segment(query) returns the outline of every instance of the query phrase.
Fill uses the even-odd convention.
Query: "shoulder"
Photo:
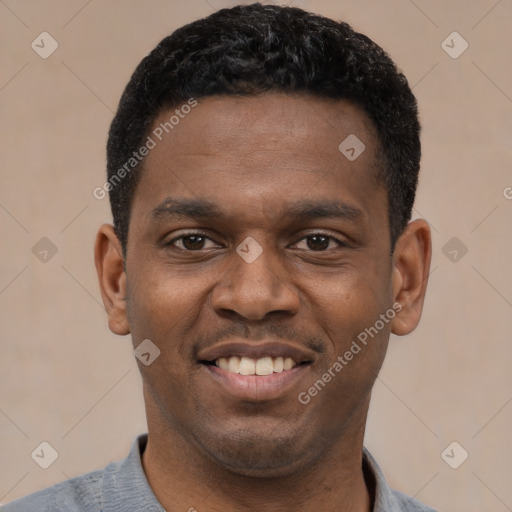
[[[137,437],[132,444],[128,457],[120,461],[110,463],[106,468],[88,473],[71,479],[12,502],[0,508],[0,512],[100,512],[106,510],[112,511],[135,512],[142,510],[146,512],[165,512],[154,495],[147,481],[142,467],[141,456],[147,442],[147,433]]]
[[[381,469],[369,451],[363,446],[363,469],[368,480],[373,488],[373,492],[375,500],[374,512],[393,512],[397,511],[404,512],[436,512],[436,511],[413,498],[400,492],[390,488],[383,474]]]
[[[76,511],[85,512],[99,512],[102,508],[102,503],[101,482],[104,472],[103,470],[99,470],[65,481],[12,502],[0,508],[0,512],[72,512]]]
[[[402,493],[398,491],[393,490],[392,493],[398,506],[400,506],[399,510],[402,512],[438,512],[434,509],[429,507],[409,496]]]

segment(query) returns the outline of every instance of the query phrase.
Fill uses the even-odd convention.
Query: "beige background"
[[[108,332],[92,259],[92,245],[98,225],[111,219],[107,201],[94,199],[91,191],[104,182],[106,132],[123,88],[137,63],[162,38],[180,25],[235,3],[222,0],[159,1],[48,1],[0,0],[2,152],[0,199],[1,262],[0,267],[1,354],[0,425],[0,502],[5,502],[124,457],[135,434],[146,430],[139,378],[128,338],[119,338]],[[510,67],[512,2],[506,0],[454,1],[389,0],[383,1],[297,0],[291,4],[347,21],[383,46],[406,73],[419,100],[423,128],[423,166],[415,214],[430,221],[435,239],[432,272],[423,320],[416,332],[406,338],[394,338],[373,396],[366,441],[393,486],[441,510],[456,512],[512,511],[511,463],[512,391],[511,363],[512,251],[511,225],[512,191],[512,75]],[[49,469],[41,469],[29,455],[44,440],[57,449],[59,457]],[[31,48],[31,42],[45,30],[59,42],[57,51],[44,60]],[[454,440],[470,454],[458,470],[447,466],[440,454]],[[469,48],[455,60],[441,48],[441,42],[455,30],[469,43]],[[39,260],[31,249],[44,236],[59,249],[46,263]],[[457,263],[444,246],[454,236],[469,250]],[[459,460],[461,447],[454,449],[452,460]]]

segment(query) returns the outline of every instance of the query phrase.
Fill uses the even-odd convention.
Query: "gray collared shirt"
[[[157,500],[145,476],[142,466],[141,457],[147,442],[147,433],[136,438],[126,459],[109,464],[105,469],[96,471],[71,479],[12,502],[1,507],[1,512],[166,512]],[[401,493],[391,490],[376,462],[365,448],[363,454],[363,462],[367,470],[372,474],[376,484],[374,512],[434,512],[436,511]],[[195,510],[192,502],[189,510]]]

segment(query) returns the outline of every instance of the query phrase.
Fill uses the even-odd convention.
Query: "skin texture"
[[[420,320],[430,263],[431,241],[427,222],[418,219],[408,225],[391,254],[386,191],[375,179],[379,148],[366,114],[347,101],[270,93],[254,97],[212,97],[204,99],[147,156],[132,207],[126,261],[111,225],[101,226],[95,249],[97,271],[111,331],[120,335],[131,333],[134,347],[149,338],[162,352],[149,367],[140,363],[150,438],[143,459],[144,470],[158,499],[167,510],[250,511],[320,510],[357,511],[371,510],[371,486],[361,470],[362,445],[371,390],[384,359],[391,331],[399,336],[411,332]],[[217,344],[235,340],[258,345],[259,340],[279,340],[306,349],[312,360],[288,391],[266,400],[248,399],[228,393],[199,361],[200,352]],[[372,325],[398,301],[403,309],[306,405],[299,402],[298,393],[308,390],[364,330]],[[169,198],[207,200],[216,205],[220,214],[199,219],[151,213]],[[340,201],[360,213],[338,218],[317,217],[304,219],[289,216],[291,205],[306,200],[323,204]],[[349,134],[356,134],[367,148],[355,161],[349,161],[337,148]],[[235,250],[249,236],[263,248],[259,258],[248,264]],[[180,238],[197,230],[207,235],[202,239]],[[174,108],[157,117],[154,127],[169,118]]]

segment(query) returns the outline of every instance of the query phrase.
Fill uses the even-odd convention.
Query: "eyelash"
[[[339,247],[350,247],[347,243],[329,234],[322,231],[315,231],[315,232],[305,236],[300,239],[294,243],[297,243],[310,237],[321,235],[337,243]],[[209,240],[213,241],[208,234],[200,231],[189,231],[173,239],[164,245],[169,247],[174,246],[175,242],[189,236],[201,236]],[[195,251],[179,248],[178,249],[188,252],[198,252],[204,249],[199,249]],[[322,251],[311,251],[312,252],[326,252],[326,250]]]

